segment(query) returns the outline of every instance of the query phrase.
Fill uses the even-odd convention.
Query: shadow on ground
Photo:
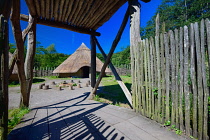
[[[121,88],[118,84],[114,84],[116,85],[105,86],[101,87],[97,94],[100,98],[102,98],[106,99],[110,101],[114,104],[115,104],[115,105],[120,103],[129,104],[129,103],[124,93]],[[127,83],[125,83],[125,84],[129,91],[131,88],[131,84]]]
[[[107,124],[97,116],[92,113],[108,105],[106,104],[94,102],[92,103],[84,102],[90,94],[85,92],[83,95],[68,100],[53,104],[32,109],[29,115],[31,114],[31,117],[27,117],[26,119],[22,121],[22,127],[16,129],[11,132],[8,137],[9,140],[13,140],[44,139],[50,139],[54,140],[61,139],[117,139],[123,140],[124,138],[122,135],[119,139],[119,134],[114,128]]]

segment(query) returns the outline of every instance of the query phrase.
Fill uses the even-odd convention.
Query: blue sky
[[[68,54],[72,54],[81,44],[83,42],[88,46],[86,47],[90,48],[90,35],[83,34],[74,32],[68,30],[56,28],[51,27],[42,25],[37,25],[37,41],[41,42],[41,45],[45,47],[49,46],[51,44],[55,44],[56,50],[60,53]],[[97,31],[101,33],[101,37],[97,37],[99,41],[105,52],[108,53],[112,43],[116,35],[122,21],[123,17],[128,5],[127,6],[127,3],[121,7],[114,15],[114,16],[97,30]],[[145,26],[147,21],[154,15],[157,8],[161,3],[162,0],[151,0],[151,2],[147,3],[140,1],[141,5],[141,26]],[[127,25],[120,41],[115,51],[116,52],[120,52],[122,47],[127,47],[129,44],[129,24],[127,24]],[[28,14],[28,10],[27,8],[24,0],[21,0],[21,13],[26,14]],[[12,31],[11,30],[11,25],[10,28],[10,41],[11,43],[15,43]],[[22,29],[22,30],[27,26],[27,22],[21,21]],[[99,53],[99,50],[97,50],[97,53]]]

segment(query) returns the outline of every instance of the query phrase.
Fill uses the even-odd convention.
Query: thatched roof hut
[[[18,81],[19,80],[18,77],[18,69],[16,64],[15,64],[11,75],[10,76],[9,80],[14,81]],[[13,54],[9,52],[9,60],[12,58]]]
[[[70,77],[74,76],[77,77],[81,77],[85,78],[89,77],[90,70],[89,70],[91,66],[91,51],[83,42],[80,47],[71,55],[61,64],[52,72],[54,73],[58,73],[59,75],[59,77]],[[103,67],[103,62],[97,58],[96,59],[96,71],[100,73],[101,71],[102,65]],[[107,68],[105,72],[111,72],[109,68]]]

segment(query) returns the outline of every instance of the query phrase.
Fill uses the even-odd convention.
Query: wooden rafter
[[[100,33],[91,31],[91,30],[86,29],[72,26],[70,25],[64,24],[61,22],[55,22],[57,21],[52,22],[48,20],[38,19],[37,22],[37,24],[39,24],[53,27],[65,29],[81,33],[88,34],[96,36],[100,36]],[[26,15],[21,14],[20,17],[20,19],[24,21],[28,21],[28,16]]]

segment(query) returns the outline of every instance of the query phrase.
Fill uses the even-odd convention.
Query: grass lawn
[[[29,113],[30,110],[27,108],[14,108],[16,109],[12,109],[8,111],[8,133],[10,133],[15,126],[20,123],[21,119],[25,114]],[[1,128],[0,130],[0,137],[1,135]]]
[[[102,102],[115,105],[118,106],[129,108],[130,108],[129,104],[126,97],[125,97],[124,93],[119,85],[115,79],[115,77],[114,76],[110,76],[108,77],[104,77],[102,80],[103,89],[98,93],[97,94],[94,100],[101,102]],[[131,77],[127,76],[121,76],[122,80],[125,84],[127,87],[129,91],[131,87]]]

